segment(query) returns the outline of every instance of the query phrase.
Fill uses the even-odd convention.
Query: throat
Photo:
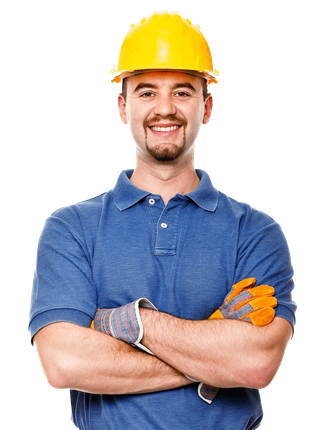
[[[177,194],[185,195],[195,190],[199,184],[200,180],[194,168],[185,168],[185,165],[183,170],[176,171],[176,169],[153,169],[148,166],[142,166],[142,162],[138,162],[136,168],[131,176],[130,180],[135,186],[152,194],[160,195],[166,205],[170,199],[174,197]]]

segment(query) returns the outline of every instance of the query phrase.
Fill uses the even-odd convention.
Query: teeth
[[[168,132],[174,130],[175,130],[181,126],[175,125],[177,126],[167,127],[151,127],[152,130],[162,132]]]

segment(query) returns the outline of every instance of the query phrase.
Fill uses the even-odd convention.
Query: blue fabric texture
[[[43,326],[63,320],[88,328],[98,308],[116,308],[144,296],[160,310],[182,318],[206,320],[223,302],[232,285],[248,277],[256,277],[257,285],[266,284],[274,287],[277,300],[276,316],[286,318],[294,327],[296,306],[291,297],[293,272],[287,243],[279,225],[267,215],[228,197],[214,188],[207,173],[197,169],[200,182],[196,190],[186,195],[177,194],[165,206],[161,197],[137,188],[130,181],[132,170],[121,173],[114,189],[90,200],[60,209],[48,218],[40,238],[32,296],[29,327],[32,338]],[[196,383],[182,388],[162,392],[138,395],[95,395],[71,390],[72,418],[77,427],[83,430],[122,429],[193,429],[206,428],[223,430],[254,429],[259,426],[263,414],[258,390],[242,388],[232,389],[220,389],[213,403],[209,405],[198,398]]]

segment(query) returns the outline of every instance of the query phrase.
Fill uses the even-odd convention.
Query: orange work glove
[[[247,278],[232,286],[232,290],[227,294],[221,307],[212,314],[208,319],[233,319],[251,323],[251,324],[262,327],[270,323],[274,319],[275,311],[273,308],[277,306],[277,299],[273,296],[275,291],[274,288],[267,285],[262,285],[255,287],[256,282],[256,278]],[[206,402],[210,404],[214,399],[219,389],[200,382],[198,389],[199,396]]]
[[[273,296],[275,292],[274,288],[267,285],[261,285],[254,288],[256,282],[255,278],[247,278],[232,286],[232,290],[227,295],[224,300],[223,305],[208,318],[211,319],[234,319],[252,323],[257,326],[264,326],[270,323],[274,319],[275,311],[273,308],[277,306],[277,299]]]

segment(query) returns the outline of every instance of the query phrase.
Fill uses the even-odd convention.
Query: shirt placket
[[[189,198],[179,195],[169,200],[168,204],[164,206],[160,197],[156,196],[150,196],[149,201],[149,207],[154,223],[156,226],[156,233],[154,250],[154,254],[158,256],[172,256],[176,255],[177,249],[179,229],[179,219],[183,208],[186,204]]]

